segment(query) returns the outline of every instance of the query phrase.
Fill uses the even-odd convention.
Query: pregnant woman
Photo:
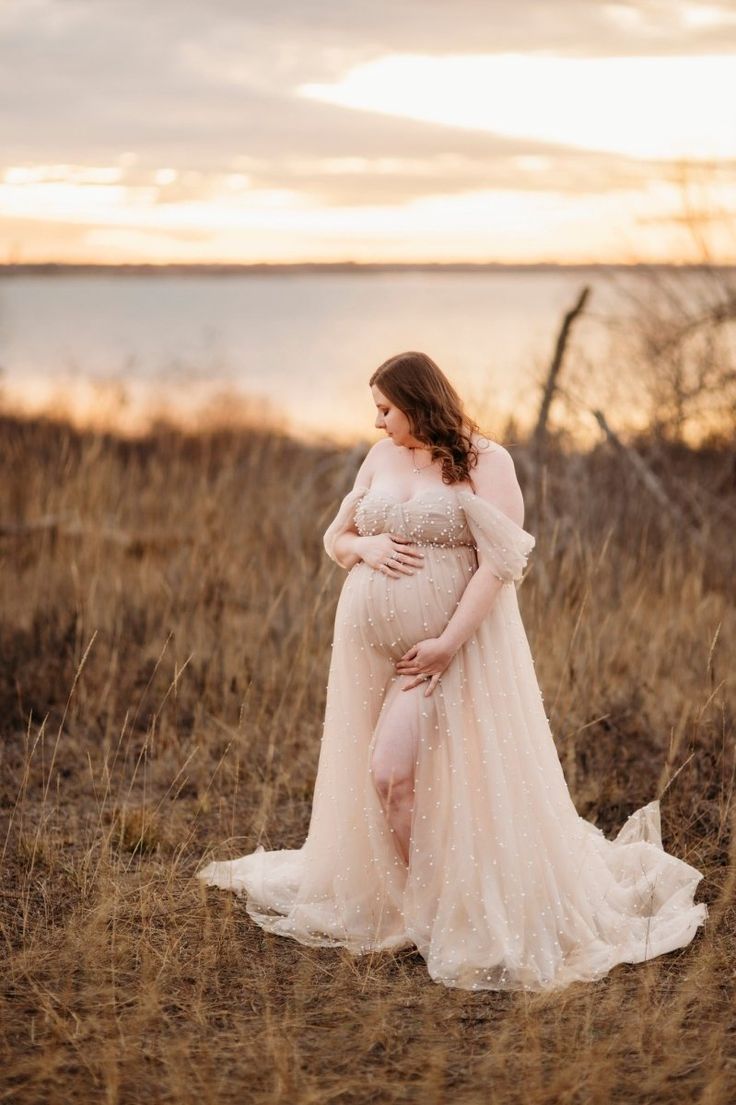
[[[578,814],[569,793],[549,726],[516,596],[535,538],[523,528],[523,502],[510,453],[481,435],[448,379],[428,356],[410,351],[385,361],[370,379],[378,426],[388,436],[371,448],[324,536],[325,551],[348,573],[337,604],[324,725],[309,830],[302,848],[255,852],[232,861],[212,862],[197,874],[205,883],[247,894],[247,913],[265,929],[308,944],[346,947],[353,953],[416,947],[434,981],[467,989],[550,990],[601,977],[619,962],[641,962],[689,943],[707,916],[707,905],[693,901],[702,872],[663,850],[658,799],[631,814],[614,840]]]

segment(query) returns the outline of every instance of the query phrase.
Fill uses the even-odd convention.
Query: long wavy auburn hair
[[[404,413],[409,421],[411,434],[431,451],[432,460],[442,459],[442,483],[449,484],[471,480],[470,470],[478,464],[478,451],[471,438],[472,432],[484,436],[479,426],[465,411],[463,403],[453,386],[432,358],[422,352],[408,351],[393,356],[381,364],[374,372],[369,381],[370,386],[376,385],[384,395]]]

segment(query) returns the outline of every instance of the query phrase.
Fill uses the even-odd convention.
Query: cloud
[[[95,187],[94,179],[85,182],[83,170],[118,166],[120,186],[158,206],[237,202],[239,174],[245,190],[269,204],[291,196],[302,207],[361,208],[404,206],[427,198],[497,190],[564,194],[634,192],[664,170],[644,160],[612,153],[573,149],[563,143],[478,132],[309,100],[296,94],[300,85],[336,83],[354,67],[398,52],[428,55],[522,52],[584,57],[719,53],[736,52],[736,16],[731,5],[662,0],[611,3],[571,0],[413,0],[369,6],[362,0],[212,0],[7,0],[0,8],[0,127],[3,137],[0,172],[10,166],[67,166],[78,188]]]
[[[593,4],[586,0],[463,0],[450,5],[444,0],[421,0],[372,6],[355,0],[270,0],[220,0],[206,5],[196,0],[8,0],[0,12],[0,113],[6,158],[58,159],[62,149],[68,160],[133,147],[143,155],[190,157],[229,164],[234,149],[258,156],[275,155],[287,140],[291,151],[343,157],[360,146],[370,157],[398,152],[408,140],[410,157],[440,140],[442,152],[469,152],[469,139],[444,137],[410,124],[394,125],[379,118],[363,119],[351,111],[298,102],[293,93],[301,84],[337,81],[351,67],[397,51],[427,54],[542,51],[581,56],[725,52],[736,47],[736,21],[724,7],[706,5],[711,13],[723,12],[723,21],[692,25],[685,17],[696,5],[667,0]]]

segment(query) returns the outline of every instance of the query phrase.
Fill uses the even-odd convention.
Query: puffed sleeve
[[[504,582],[518,581],[522,576],[529,555],[535,545],[535,537],[524,529],[492,503],[470,491],[465,490],[458,493],[458,498],[464,510],[469,528],[477,546],[480,559],[490,564],[493,573]]]
[[[328,556],[342,567],[345,567],[336,559],[334,547],[338,536],[351,528],[353,524],[355,507],[367,490],[368,486],[356,486],[344,497],[334,518],[323,535],[323,543]]]

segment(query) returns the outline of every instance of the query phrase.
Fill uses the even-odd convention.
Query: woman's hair
[[[442,483],[449,484],[470,480],[470,469],[478,463],[478,451],[471,438],[472,433],[480,433],[479,425],[466,414],[462,401],[453,386],[435,362],[426,353],[409,351],[391,357],[379,366],[370,378],[369,385],[374,385],[406,415],[413,436],[431,450],[432,460],[442,459]]]

